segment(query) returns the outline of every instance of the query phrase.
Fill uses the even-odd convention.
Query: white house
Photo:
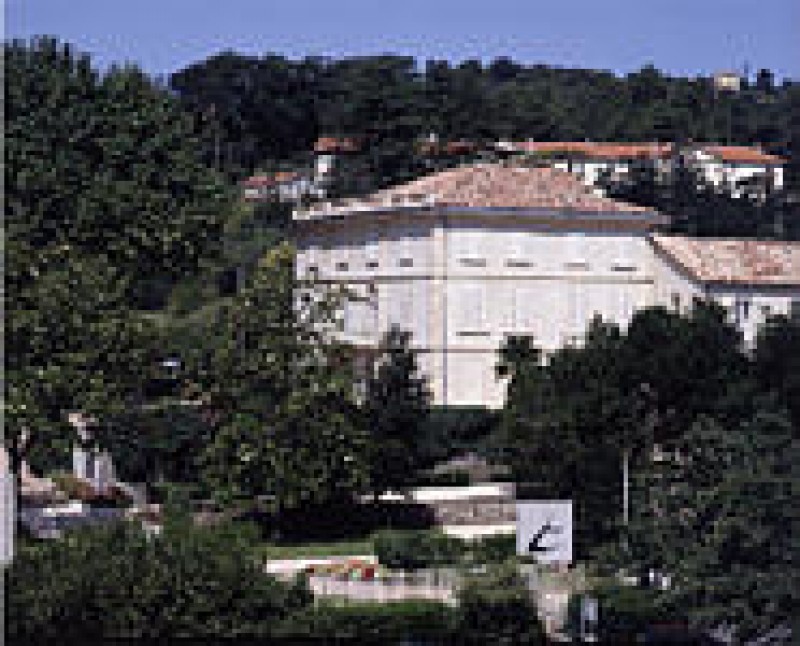
[[[629,172],[633,164],[640,160],[654,161],[658,172],[666,174],[672,169],[679,154],[687,164],[697,169],[705,180],[714,185],[728,190],[735,195],[741,194],[741,183],[749,181],[761,181],[776,189],[783,188],[785,159],[766,153],[759,148],[740,146],[727,146],[705,143],[694,143],[679,148],[667,143],[547,142],[528,141],[524,142],[498,142],[495,147],[502,153],[517,154],[537,158],[559,169],[574,173],[588,185],[597,186],[600,180],[609,174],[612,179],[621,179]]]
[[[670,144],[652,142],[648,143],[580,142],[541,142],[529,140],[522,142],[501,141],[496,144],[496,148],[499,152],[521,155],[536,158],[560,170],[570,172],[581,178],[587,185],[596,186],[607,175],[614,179],[619,179],[625,176],[636,161],[645,159],[654,161],[660,170],[665,171],[669,169],[674,147]]]
[[[637,309],[656,304],[689,305],[692,295],[714,298],[726,305],[740,301],[738,321],[749,340],[763,315],[786,311],[800,299],[800,271],[797,263],[798,245],[785,243],[729,243],[650,235],[666,219],[658,213],[598,195],[570,173],[551,168],[527,168],[493,164],[479,164],[440,172],[359,200],[319,204],[295,214],[298,244],[297,270],[300,275],[348,285],[356,297],[344,307],[342,335],[368,359],[384,332],[394,325],[411,332],[422,370],[428,375],[436,404],[500,406],[506,386],[495,378],[497,350],[508,335],[530,334],[545,351],[580,341],[589,321],[596,315],[624,326]],[[719,272],[732,271],[732,281],[696,269],[714,259]],[[775,267],[776,259],[786,257],[786,264]]]
[[[505,387],[494,378],[497,349],[509,334],[532,334],[544,348],[552,349],[581,338],[588,320],[595,314],[624,323],[635,309],[650,304],[654,288],[648,232],[665,218],[652,211],[599,196],[569,173],[549,168],[529,168],[482,164],[437,173],[360,200],[336,206],[323,204],[295,214],[299,250],[297,268],[299,274],[347,284],[358,297],[344,308],[343,336],[368,354],[393,324],[411,332],[422,369],[428,374],[436,403],[501,405]]]
[[[651,236],[651,243],[656,260],[655,266],[656,302],[683,309],[691,306],[694,298],[711,299],[721,304],[729,311],[731,319],[741,329],[746,344],[752,344],[761,325],[772,315],[800,314],[800,244],[772,241],[692,238],[680,236],[657,235]]]
[[[297,172],[282,171],[271,174],[264,174],[251,176],[241,182],[242,197],[247,201],[265,201],[296,202],[306,195],[317,197],[321,196],[311,180]]]
[[[356,153],[361,149],[360,141],[353,137],[337,137],[325,136],[317,139],[313,146],[314,160],[314,173],[313,177],[314,185],[321,190],[327,188],[332,180],[337,163],[341,156]]]
[[[744,182],[757,181],[768,184],[775,189],[781,189],[784,184],[784,168],[786,160],[778,156],[769,154],[759,149],[741,146],[726,146],[706,144],[698,144],[688,147],[687,161],[700,170],[707,181],[716,186],[726,188],[736,197],[742,193],[741,186]]]

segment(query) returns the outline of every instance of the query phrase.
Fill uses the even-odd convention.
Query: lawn
[[[375,553],[371,535],[362,539],[327,542],[316,542],[292,544],[274,544],[266,543],[262,545],[263,555],[268,559],[317,558],[356,555],[369,555]]]

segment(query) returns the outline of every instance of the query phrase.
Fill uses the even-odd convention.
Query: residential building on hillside
[[[338,160],[343,156],[358,153],[361,149],[361,141],[354,137],[333,137],[327,136],[318,138],[313,147],[314,159],[314,168],[313,179],[315,186],[323,192],[332,182]]]
[[[679,159],[689,166],[695,168],[706,181],[716,186],[725,188],[735,195],[740,195],[742,183],[758,181],[775,189],[783,188],[785,159],[766,153],[759,148],[698,143],[692,143],[679,147],[666,143],[549,142],[527,141],[523,142],[502,141],[495,144],[499,153],[532,157],[559,169],[576,174],[588,185],[596,186],[606,177],[615,180],[623,179],[630,171],[633,165],[642,160],[649,160],[653,162],[657,171],[665,175],[672,170]]]
[[[421,369],[428,375],[436,404],[500,406],[504,400],[505,385],[494,377],[498,349],[509,335],[530,335],[546,351],[570,343],[579,343],[589,321],[597,315],[625,326],[637,309],[656,304],[674,305],[674,292],[684,304],[694,284],[699,295],[723,299],[728,293],[706,287],[702,276],[694,280],[683,270],[684,256],[666,259],[667,238],[650,236],[667,219],[657,212],[598,195],[572,174],[550,167],[530,168],[496,164],[480,164],[439,172],[355,201],[319,204],[295,212],[298,251],[297,268],[299,275],[347,285],[355,297],[344,308],[341,335],[359,349],[363,363],[368,363],[383,335],[392,325],[411,332]],[[762,307],[762,293],[776,288],[743,277],[738,289],[751,289],[753,307]],[[785,298],[800,300],[800,276],[794,266],[786,268]],[[674,268],[674,280],[665,267]]]
[[[311,179],[296,172],[282,171],[278,173],[253,175],[241,182],[242,196],[247,201],[265,201],[296,202],[306,196],[319,197],[325,195],[314,184]]]
[[[717,92],[726,92],[737,93],[741,90],[742,82],[742,75],[735,71],[728,70],[724,70],[715,73],[712,78],[714,87]]]
[[[695,144],[687,147],[686,162],[699,169],[706,180],[715,186],[725,188],[735,196],[740,196],[743,184],[750,182],[758,182],[769,185],[771,189],[782,189],[784,184],[784,167],[788,161],[778,156],[769,154],[757,148],[738,146],[705,145]]]
[[[683,309],[690,307],[695,298],[709,298],[724,306],[741,331],[747,344],[752,344],[760,328],[768,317],[776,315],[800,315],[800,244],[772,241],[694,238],[656,234],[650,237],[655,259],[655,302]]]

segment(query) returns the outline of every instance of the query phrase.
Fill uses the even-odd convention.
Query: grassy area
[[[356,555],[367,555],[375,553],[371,535],[362,539],[327,542],[320,542],[296,544],[263,544],[263,555],[268,559],[315,558]]]

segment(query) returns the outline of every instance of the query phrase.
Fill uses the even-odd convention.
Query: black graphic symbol
[[[541,545],[541,543],[545,536],[549,534],[561,534],[562,529],[559,525],[554,525],[552,521],[548,519],[542,526],[532,537],[528,546],[528,552],[535,553],[545,552],[555,548],[551,547]]]

